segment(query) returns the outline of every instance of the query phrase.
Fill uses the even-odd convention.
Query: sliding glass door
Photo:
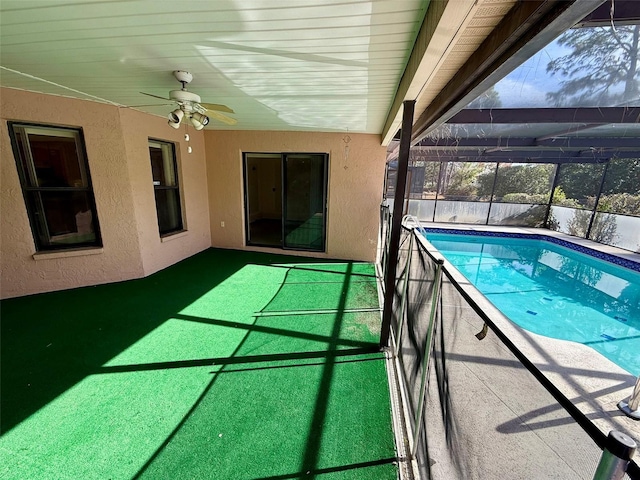
[[[325,251],[328,155],[303,153],[283,154],[246,153],[244,157],[246,238],[247,245],[266,246],[309,251]]]
[[[326,181],[327,170],[326,165],[327,156],[322,154],[285,154],[283,161],[283,248],[325,251]]]

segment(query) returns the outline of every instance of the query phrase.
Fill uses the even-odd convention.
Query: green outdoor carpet
[[[374,271],[371,265],[256,253],[211,249],[144,279],[1,301],[1,345],[0,479],[295,479],[299,478],[392,480],[397,476],[384,357],[376,350],[380,324]]]

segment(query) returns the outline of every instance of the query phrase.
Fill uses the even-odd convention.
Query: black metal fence
[[[391,347],[400,384],[401,402],[406,414],[408,443],[414,465],[422,479],[557,478],[593,479],[603,449],[607,444],[607,437],[529,360],[469,293],[469,284],[465,285],[458,273],[449,270],[436,250],[428,244],[418,229],[404,226],[400,246],[391,331]],[[390,220],[389,208],[382,207],[380,268],[386,269],[386,234]],[[640,468],[631,461],[625,477],[599,476],[594,478],[620,478],[640,479]]]

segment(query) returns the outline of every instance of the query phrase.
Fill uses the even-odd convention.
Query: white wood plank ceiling
[[[60,95],[106,101],[125,106],[161,103],[138,92],[167,96],[169,90],[180,88],[170,72],[177,69],[190,71],[195,78],[188,88],[201,96],[204,102],[226,104],[234,110],[238,124],[232,128],[213,121],[207,128],[219,129],[343,131],[381,133],[428,4],[428,0],[313,0],[211,0],[207,1],[125,0],[100,1],[84,0],[1,0],[0,12],[0,85]],[[143,111],[164,116],[171,110],[171,106],[136,107]]]

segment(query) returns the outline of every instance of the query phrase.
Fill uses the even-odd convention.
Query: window
[[[66,249],[93,246],[101,246],[97,215],[81,131],[78,129],[32,125],[9,122],[12,144],[31,226],[37,251]]]
[[[182,215],[181,211],[179,185],[177,173],[177,168],[174,144],[155,140],[149,140],[149,146],[157,212],[160,236],[165,236],[175,232],[183,230]]]

